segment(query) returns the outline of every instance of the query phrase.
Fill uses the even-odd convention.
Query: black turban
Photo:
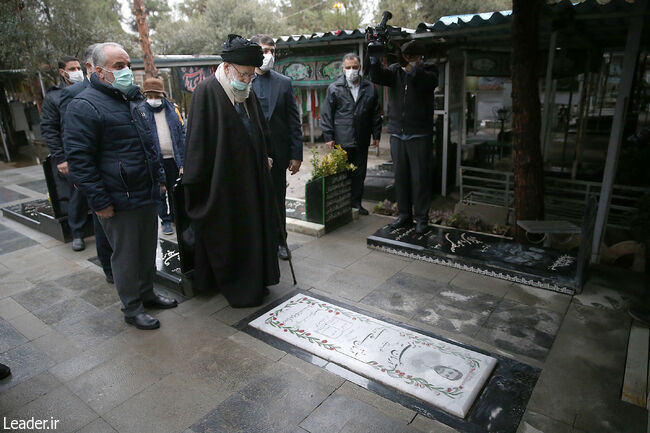
[[[263,54],[262,49],[259,45],[248,40],[238,35],[233,34],[229,34],[227,39],[222,45],[221,57],[224,62],[233,63],[238,65],[260,67],[263,62]]]

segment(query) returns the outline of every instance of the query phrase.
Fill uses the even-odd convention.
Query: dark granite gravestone
[[[349,172],[345,172],[319,178],[308,182],[305,187],[306,209],[307,221],[324,225],[327,232],[344,225],[352,220],[351,197],[351,181]]]
[[[194,296],[191,282],[187,280],[181,269],[181,261],[178,243],[164,239],[158,239],[158,244],[156,254],[156,274],[155,281],[188,297]]]
[[[367,169],[366,177],[364,184],[363,198],[366,200],[377,201],[389,200],[395,202],[394,175],[393,166],[392,162],[387,162],[375,167]]]
[[[67,220],[68,204],[70,193],[67,181],[58,171],[56,166],[48,155],[43,164],[45,180],[50,199],[39,199],[3,208],[2,211],[4,216],[53,237],[62,242],[68,242],[72,240],[70,229]],[[93,224],[92,217],[89,213],[84,230],[84,237],[93,236]]]
[[[568,294],[573,294],[581,289],[581,282],[577,279],[578,263],[578,251],[573,250],[568,252],[533,246],[523,245],[508,239],[456,229],[430,226],[428,231],[422,235],[417,235],[414,227],[395,229],[390,229],[388,225],[378,230],[375,234],[367,238],[367,245],[372,248],[481,274]]]
[[[291,198],[286,198],[285,203],[286,217],[295,219],[303,221],[307,221],[305,201]]]
[[[182,183],[182,175],[176,182],[172,189],[177,239],[178,242],[177,247],[179,255],[180,267],[180,272],[186,277],[191,279],[193,275],[194,263],[194,246],[195,244],[194,231],[191,225],[191,222],[185,210],[185,202],[184,189]]]

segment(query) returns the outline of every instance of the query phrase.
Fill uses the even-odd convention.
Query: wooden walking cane
[[[287,241],[287,234],[282,221],[280,212],[279,210],[278,201],[274,199],[274,206],[277,220],[281,230],[282,239],[288,255],[288,259],[293,280],[293,285],[297,285],[295,274],[292,262],[292,254],[288,246]]]

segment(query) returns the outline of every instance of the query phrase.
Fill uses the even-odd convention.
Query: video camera
[[[386,51],[386,47],[389,42],[389,33],[391,26],[387,25],[387,21],[392,18],[392,13],[388,11],[383,11],[381,22],[374,27],[369,26],[366,30],[366,40],[368,43],[367,51],[369,56],[375,57],[379,57],[384,55]]]

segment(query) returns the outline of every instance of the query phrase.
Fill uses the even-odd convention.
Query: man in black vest
[[[261,46],[264,55],[262,65],[256,69],[257,77],[252,83],[252,88],[260,103],[271,132],[271,145],[274,156],[274,162],[271,173],[275,193],[280,211],[282,226],[280,233],[278,254],[281,259],[288,260],[288,255],[283,237],[286,233],[286,173],[288,169],[292,176],[298,172],[302,161],[302,141],[301,122],[292,88],[291,79],[273,70],[275,50],[275,42],[269,35],[254,35],[250,41]]]
[[[438,73],[435,67],[424,65],[423,60],[425,52],[420,40],[412,40],[402,46],[400,63],[391,64],[388,68],[383,68],[379,58],[370,57],[370,78],[374,83],[390,87],[391,91],[391,101],[387,131],[391,134],[390,144],[395,176],[395,185],[399,217],[391,226],[395,228],[412,225],[414,215],[416,222],[416,233],[421,234],[426,232],[428,224],[428,214],[432,195],[433,169],[433,141],[434,91],[438,83]]]
[[[361,215],[367,215],[368,211],[362,207],[362,196],[367,164],[368,150],[372,136],[372,145],[377,146],[380,140],[381,126],[381,117],[379,109],[378,96],[374,85],[360,76],[360,60],[358,55],[354,53],[344,55],[342,67],[344,73],[328,87],[321,113],[321,124],[324,137],[329,148],[339,145],[347,152],[349,162],[358,167],[352,173],[352,189],[351,206],[358,209]]]

